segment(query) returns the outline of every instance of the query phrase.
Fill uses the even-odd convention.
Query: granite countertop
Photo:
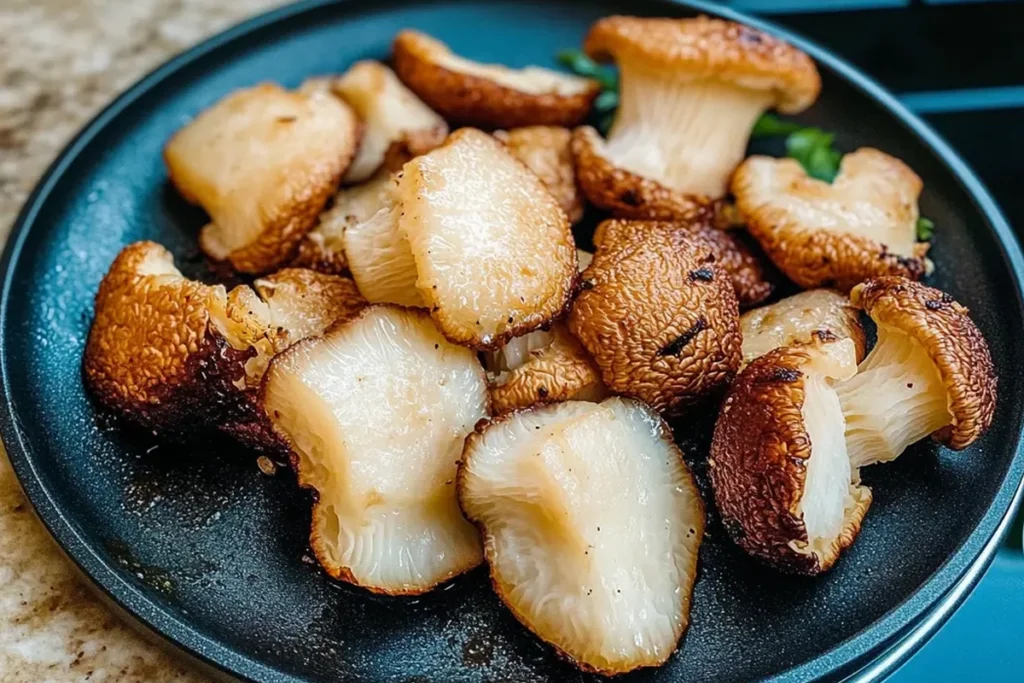
[[[281,0],[31,0],[4,0],[0,9],[0,238],[5,240],[18,210],[49,163],[76,131],[113,97],[163,60],[215,32]],[[198,681],[202,679],[127,628],[92,595],[31,512],[4,454],[0,459],[0,683]]]

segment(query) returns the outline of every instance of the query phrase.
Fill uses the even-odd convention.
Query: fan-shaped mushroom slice
[[[704,512],[700,495],[667,426],[651,409],[636,401],[612,397],[601,404],[569,402],[514,413],[484,426],[467,439],[458,478],[459,498],[466,515],[480,526],[495,591],[523,624],[583,668],[611,675],[663,663],[673,653],[688,622],[691,593],[696,574],[697,552],[703,536]]]
[[[716,423],[709,466],[716,502],[724,524],[733,540],[750,554],[783,571],[813,575],[827,570],[854,540],[871,501],[871,490],[859,484],[859,475],[846,450],[842,407],[831,382],[849,378],[856,371],[853,342],[845,340],[776,349],[752,361],[733,383]],[[829,344],[841,344],[846,350],[845,357],[825,349]]]
[[[639,397],[661,412],[676,413],[710,393],[730,383],[740,363],[740,342],[738,305],[731,280],[715,261],[713,250],[702,240],[682,239],[670,229],[639,229],[634,221],[609,220],[598,227],[600,238],[593,262],[582,275],[583,290],[577,297],[568,320],[570,330],[594,358],[605,384],[614,392]]]
[[[301,337],[319,332],[336,319],[350,314],[361,303],[350,280],[296,270],[284,271],[268,279],[269,285],[288,288],[267,304],[248,286],[238,286],[229,293],[223,286],[209,286],[186,279],[174,266],[171,253],[154,242],[137,242],[123,249],[102,281],[96,300],[96,313],[87,342],[83,362],[85,381],[99,402],[145,428],[179,436],[198,429],[216,427],[259,446],[266,435],[259,431],[259,415],[251,407],[269,359]],[[299,294],[289,283],[302,283]]]
[[[846,446],[856,467],[890,460],[900,455],[908,446],[930,434],[938,441],[955,450],[964,449],[982,435],[992,423],[996,403],[997,379],[985,339],[968,315],[967,309],[941,291],[898,277],[875,278],[853,288],[851,302],[864,310],[877,324],[878,340],[854,378],[835,387],[846,421]]]
[[[538,178],[512,157],[496,139],[475,129],[463,129],[451,135],[443,146],[406,164],[400,183],[400,232],[407,240],[415,262],[416,286],[437,325],[450,341],[480,349],[496,348],[507,340],[548,324],[567,308],[578,277],[575,246],[566,216]]]
[[[448,127],[445,121],[405,87],[390,68],[376,61],[360,61],[351,66],[343,75],[331,82],[332,91],[344,99],[357,113],[365,127],[357,155],[343,178],[345,183],[359,183],[371,177],[388,159],[387,170],[394,171],[411,158],[427,152],[441,144],[448,134]]]
[[[551,403],[569,400],[596,401],[603,399],[608,393],[588,353],[571,334],[562,322],[556,322],[549,331],[539,330],[511,340],[498,350],[485,353],[485,367],[488,371],[492,412],[500,414],[541,403]]]
[[[399,32],[393,44],[394,67],[400,79],[424,101],[447,119],[463,124],[492,128],[511,128],[536,125],[574,126],[585,117],[600,89],[599,84],[592,80],[535,66],[515,69],[500,65],[478,63],[452,53],[445,43],[412,29]]]
[[[832,290],[817,289],[803,292],[783,299],[775,303],[747,311],[740,318],[743,360],[744,365],[776,348],[810,343],[816,339],[828,342],[831,338],[852,340],[856,350],[856,363],[864,358],[866,347],[865,335],[858,312],[846,296]],[[835,348],[831,345],[824,348]]]
[[[296,257],[292,262],[293,266],[307,268],[330,274],[343,274],[349,269],[344,250],[344,232],[347,227],[356,227],[372,218],[387,202],[387,195],[396,182],[388,171],[381,171],[362,184],[341,189],[335,197],[333,206],[321,214],[318,223],[300,242]]]
[[[268,371],[264,394],[264,409],[292,450],[300,484],[317,490],[310,541],[319,562],[331,576],[384,594],[418,594],[481,563],[480,537],[459,511],[454,480],[464,438],[487,413],[487,391],[482,369],[472,351],[451,344],[440,335],[425,312],[373,305],[353,320],[330,329],[325,336],[302,342],[275,359]]]
[[[926,273],[929,265],[925,257],[929,244],[916,242],[917,201],[923,185],[919,177],[902,162],[877,150],[863,148],[843,157],[838,175],[831,184],[809,177],[800,164],[792,159],[776,159],[758,156],[749,157],[737,170],[732,182],[738,208],[747,222],[750,233],[759,241],[769,257],[782,272],[803,288],[836,287],[845,291],[869,277],[896,275],[917,279]]]
[[[582,190],[590,201],[623,217],[670,219],[690,212],[695,202],[726,195],[730,174],[743,159],[753,124],[764,111],[773,107],[788,113],[801,111],[812,104],[820,91],[820,77],[811,59],[801,51],[772,36],[741,24],[704,17],[685,19],[660,19],[614,16],[601,19],[592,26],[585,41],[585,52],[598,59],[610,58],[619,65],[621,102],[606,142],[591,128],[580,129],[573,143]]]
[[[576,182],[573,159],[570,146],[572,132],[566,128],[551,126],[532,126],[506,131],[499,130],[494,133],[495,137],[503,142],[509,151],[539,177],[558,202],[573,225],[583,217],[584,206]]]
[[[339,99],[319,92],[307,93],[289,92],[275,85],[265,84],[230,94],[175,134],[164,148],[164,157],[172,182],[186,199],[202,206],[212,219],[200,234],[200,245],[206,254],[215,260],[228,260],[236,270],[253,273],[269,271],[290,258],[302,237],[310,230],[355,154],[359,128],[355,114]]]

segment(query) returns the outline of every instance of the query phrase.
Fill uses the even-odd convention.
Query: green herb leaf
[[[930,241],[934,234],[934,229],[935,227],[933,221],[925,217],[919,217],[917,221],[916,230],[917,241]]]
[[[616,109],[619,105],[619,97],[618,93],[612,90],[605,90],[598,95],[593,104],[595,111],[602,113],[610,112]]]
[[[765,113],[759,118],[751,132],[752,137],[762,137],[788,135],[799,131],[803,128],[800,124],[793,122],[784,120],[770,113]]]
[[[576,49],[563,49],[556,54],[556,58],[559,63],[578,75],[593,79],[599,82],[605,91],[618,91],[618,78],[615,72],[598,64],[580,50]]]
[[[817,128],[803,128],[791,134],[786,139],[786,147],[787,155],[800,163],[811,177],[831,183],[837,174],[842,155],[839,151],[832,148],[834,135]]]
[[[615,116],[615,112],[609,112],[601,117],[597,127],[599,131],[603,136],[607,136],[608,133],[614,122]]]

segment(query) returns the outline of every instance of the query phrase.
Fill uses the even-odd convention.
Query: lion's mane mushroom
[[[270,83],[231,93],[175,134],[163,150],[171,181],[186,200],[201,205],[212,221],[200,233],[200,247],[214,260],[228,260],[236,270],[252,273],[267,272],[290,259],[301,238],[311,229],[354,156],[359,138],[359,121],[350,108],[338,98],[319,92],[290,92]]]
[[[424,103],[400,81],[392,70],[379,62],[367,60],[355,63],[343,74],[331,82],[332,92],[341,97],[354,109],[363,124],[363,133],[356,156],[343,178],[344,183],[359,183],[369,178],[384,165],[390,171],[396,171],[407,161],[440,145],[448,135],[447,123]]]
[[[735,380],[723,405],[715,428],[709,464],[715,499],[726,529],[735,542],[750,554],[783,571],[813,575],[827,570],[854,540],[871,501],[871,490],[859,484],[859,475],[845,449],[843,412],[830,381],[846,379],[857,371],[852,346],[847,340],[845,358],[822,348],[838,342],[821,342],[777,349],[754,360]]]
[[[271,362],[263,394],[263,405],[275,428],[291,449],[300,485],[317,490],[309,545],[330,576],[386,594],[420,594],[482,562],[479,536],[459,511],[454,480],[465,437],[487,413],[487,388],[482,369],[472,350],[453,345],[438,332],[426,312],[381,305],[368,307],[357,317],[290,348]]]
[[[442,42],[425,34],[410,29],[399,32],[393,44],[393,58],[395,70],[401,80],[432,108],[448,119],[462,124],[493,128],[512,128],[536,125],[571,126],[578,124],[586,116],[595,97],[599,94],[600,86],[596,81],[535,66],[517,69],[495,64],[482,64],[456,55]]]
[[[612,675],[666,662],[688,625],[691,595],[704,528],[704,507],[698,490],[667,425],[650,408],[632,399],[612,398],[600,403],[568,402],[519,411],[482,425],[467,439],[457,479],[460,503],[467,516],[480,526],[494,589],[519,621],[583,669]]]
[[[674,239],[684,242],[700,241],[709,249],[714,261],[729,277],[734,287],[740,307],[744,309],[757,305],[769,297],[774,290],[773,274],[769,273],[755,253],[738,236],[715,228],[708,215],[701,215],[689,219],[669,221],[635,220],[621,221],[637,231],[653,230],[666,232]],[[593,237],[594,244],[599,247],[604,238],[605,226],[614,224],[607,222],[598,226]]]
[[[739,311],[730,276],[716,264],[713,249],[701,240],[682,239],[670,229],[638,229],[634,221],[610,220],[598,227],[600,238],[594,260],[582,275],[582,291],[575,301],[568,320],[570,329],[592,356],[607,387],[612,391],[640,398],[662,412],[675,413],[731,381],[740,363]]]
[[[100,403],[142,427],[179,437],[194,429],[217,428],[255,446],[269,445],[260,412],[254,409],[256,394],[269,360],[297,340],[322,332],[331,322],[351,316],[365,304],[350,280],[291,268],[256,282],[257,291],[243,285],[227,292],[223,286],[209,286],[186,278],[174,267],[171,253],[154,242],[138,242],[123,248],[101,283],[95,305],[96,312],[84,353],[83,370],[87,385]]]
[[[917,279],[926,273],[930,263],[924,258],[929,244],[916,242],[918,199],[922,186],[920,178],[901,161],[875,149],[863,148],[843,157],[837,177],[831,184],[810,177],[796,160],[753,156],[743,162],[733,177],[732,188],[738,209],[746,221],[750,233],[759,241],[769,257],[784,274],[803,288],[834,287],[846,291],[867,278],[894,275]]]
[[[506,131],[495,131],[494,136],[503,142],[510,153],[522,162],[539,177],[558,202],[573,225],[583,218],[584,206],[577,186],[572,155],[570,147],[571,133],[567,128],[548,126],[532,126]]]
[[[811,343],[816,338],[822,341],[834,339],[850,339],[854,345],[857,363],[863,360],[866,350],[866,339],[858,311],[846,296],[832,290],[817,289],[799,293],[769,305],[749,310],[740,317],[742,340],[743,365],[748,364],[756,358],[780,347]],[[836,348],[831,345],[825,348],[831,349]]]
[[[318,223],[300,242],[296,256],[290,265],[338,275],[348,272],[348,264],[344,249],[344,233],[347,228],[355,228],[368,221],[387,204],[387,194],[394,185],[391,174],[384,169],[362,184],[343,188],[336,194],[333,206],[321,214]]]
[[[855,467],[895,459],[911,444],[929,435],[953,450],[963,449],[975,441],[992,423],[996,402],[997,380],[985,339],[970,318],[966,309],[942,291],[902,278],[887,277],[870,280],[852,289],[851,302],[866,312],[878,326],[877,342],[862,364],[856,376],[835,388],[846,420],[846,445]]]
[[[812,104],[820,91],[820,79],[812,60],[801,51],[768,34],[740,24],[706,17],[687,19],[658,19],[616,16],[601,19],[591,27],[584,45],[586,52],[597,59],[611,58],[619,65],[621,103],[606,141],[591,128],[579,128],[573,141],[580,184],[590,202],[629,218],[674,218],[678,212],[688,213],[707,198],[716,199],[726,194],[730,175],[743,158],[753,124],[764,111],[773,107],[787,113],[799,112]]]

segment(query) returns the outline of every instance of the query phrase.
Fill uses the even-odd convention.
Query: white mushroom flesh
[[[830,543],[842,531],[853,473],[844,438],[844,420],[839,400],[826,378],[820,375],[811,375],[805,378],[802,414],[806,431],[811,443],[811,454],[807,464],[803,495],[800,504],[809,544],[812,548],[822,543]]]

